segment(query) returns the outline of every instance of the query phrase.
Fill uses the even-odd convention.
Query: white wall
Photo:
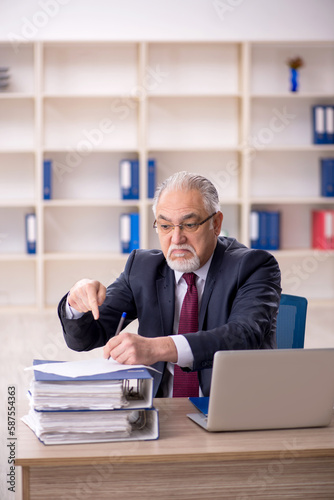
[[[334,0],[328,0],[0,0],[0,40],[16,39],[67,40],[75,39],[84,40],[211,40],[334,40]]]

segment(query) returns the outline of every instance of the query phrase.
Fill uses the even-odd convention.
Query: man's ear
[[[218,237],[221,231],[221,228],[223,220],[223,213],[219,211],[218,211],[216,215],[214,217],[214,231],[216,236]]]

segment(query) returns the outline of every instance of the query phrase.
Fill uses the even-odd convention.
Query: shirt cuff
[[[68,295],[66,299],[65,311],[66,319],[77,319],[81,318],[84,314],[84,313],[78,311],[70,306],[68,302]]]
[[[186,368],[192,369],[194,361],[193,353],[190,346],[185,336],[181,335],[170,335],[175,344],[177,351],[178,355],[178,359],[176,364],[181,367]]]

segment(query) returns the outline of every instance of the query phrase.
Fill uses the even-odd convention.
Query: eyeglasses
[[[213,217],[218,212],[215,212],[202,221],[197,223],[188,223],[176,224],[162,223],[158,222],[155,220],[153,224],[153,228],[158,230],[159,232],[163,234],[167,234],[169,233],[177,227],[179,227],[181,231],[185,231],[183,232],[190,233],[195,232],[198,228],[198,227],[202,225]]]

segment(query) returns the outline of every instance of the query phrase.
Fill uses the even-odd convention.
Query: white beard
[[[185,245],[172,245],[169,247],[166,259],[168,264],[170,268],[176,271],[183,272],[193,272],[200,268],[200,260],[192,246],[183,244]],[[185,258],[181,258],[171,259],[170,255],[172,251],[177,250],[177,249],[181,250],[184,249],[189,250],[193,255],[192,257],[187,259]]]

